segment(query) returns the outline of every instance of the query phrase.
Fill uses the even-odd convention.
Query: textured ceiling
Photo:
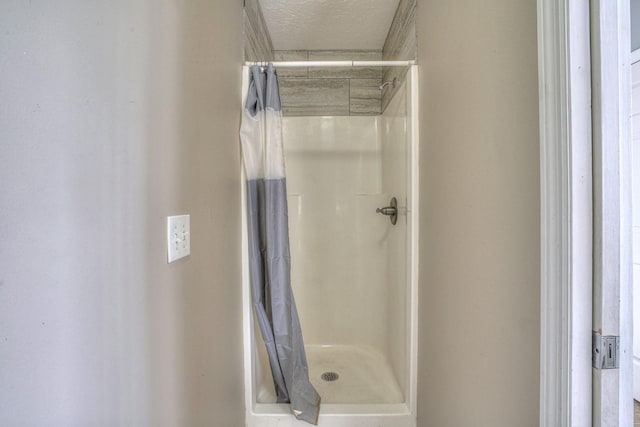
[[[399,2],[399,0],[259,0],[275,50],[308,49],[382,49],[387,34]]]

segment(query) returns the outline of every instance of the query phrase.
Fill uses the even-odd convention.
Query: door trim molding
[[[589,2],[570,0],[537,0],[540,138],[541,235],[540,423],[540,427],[566,427],[591,425],[591,285],[592,258],[591,223],[591,173],[590,46]]]
[[[631,247],[631,173],[630,124],[630,43],[629,0],[591,0],[592,102],[593,142],[594,222],[594,265],[593,330],[605,335],[619,336],[619,369],[598,369],[593,371],[593,426],[631,426],[633,418],[632,387],[632,297],[631,284],[632,270]]]

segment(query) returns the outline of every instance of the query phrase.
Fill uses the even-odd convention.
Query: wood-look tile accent
[[[288,116],[349,115],[379,115],[381,111],[381,94],[379,88],[382,72],[381,67],[331,67],[321,68],[311,67],[309,68],[281,68],[277,70],[280,82],[283,115]],[[278,61],[307,61],[360,60],[381,60],[382,51],[360,50],[324,50],[320,51],[294,50],[292,51],[274,51],[274,58]]]
[[[278,70],[280,80],[283,114],[291,116],[318,115],[378,115],[382,112],[407,74],[408,67],[396,67],[383,69],[379,67],[364,68],[360,67],[314,68],[282,68]],[[314,50],[274,51],[272,43],[258,0],[246,0],[244,15],[245,47],[245,61],[302,61],[347,60],[394,60],[417,59],[416,30],[415,31],[416,0],[401,0],[397,9],[382,51],[370,50]],[[393,80],[394,76],[399,81],[395,89],[388,86],[382,94],[377,87],[384,81]]]
[[[389,67],[385,74],[383,78],[383,82],[391,81],[396,77],[396,84],[395,88],[389,84],[381,94],[381,110],[384,112],[387,106],[392,98],[402,85],[406,78],[406,75],[410,67]]]
[[[329,67],[325,68],[319,67],[309,68],[309,77],[324,78],[364,78],[368,79],[375,78],[381,78],[382,71],[380,67]],[[381,60],[382,56],[382,52],[378,50],[313,50],[309,52],[309,61],[316,61],[364,60]]]
[[[342,116],[349,115],[349,79],[314,79],[292,78],[279,78],[281,101],[283,115],[288,116],[317,116],[321,115]]]
[[[382,56],[383,60],[408,60],[415,59],[417,54],[415,22],[417,5],[415,0],[400,0],[400,1],[383,47]]]
[[[245,61],[266,61],[273,60],[273,44],[260,7],[258,0],[246,0],[244,10],[244,39]]]
[[[350,111],[351,115],[381,115],[381,93],[379,88],[380,84],[380,79],[350,79]]]
[[[398,7],[383,47],[382,56],[383,60],[417,60],[416,25],[415,27],[417,0],[400,0]],[[398,82],[395,89],[391,88],[384,91],[382,95],[382,110],[383,112],[393,95],[399,87],[401,82],[405,79],[408,67],[391,67],[384,70],[383,81],[391,81],[395,77]]]
[[[285,51],[277,50],[273,52],[274,61],[308,61],[309,53],[307,50],[287,50]],[[283,78],[290,77],[307,78],[309,77],[308,68],[279,68],[277,71],[279,77]]]

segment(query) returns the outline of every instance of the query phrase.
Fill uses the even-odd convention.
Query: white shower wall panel
[[[399,215],[396,225],[387,224],[386,242],[387,246],[386,267],[387,303],[386,310],[388,314],[387,347],[384,351],[388,354],[390,364],[401,388],[406,394],[408,383],[408,360],[409,322],[408,279],[407,274],[409,257],[407,255],[408,225],[410,198],[407,175],[410,167],[409,160],[408,112],[406,91],[403,84],[389,103],[382,116],[381,141],[381,189],[386,198],[397,197]]]
[[[376,208],[388,202],[386,195],[381,194],[382,185],[381,172],[381,117],[287,117],[283,118],[283,127],[287,176],[292,267],[292,284],[304,334],[305,345],[324,345],[341,344],[371,346],[386,354],[388,350],[388,300],[386,248],[387,219],[375,213]]]

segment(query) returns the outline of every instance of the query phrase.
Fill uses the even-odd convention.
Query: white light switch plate
[[[167,217],[167,249],[168,263],[169,263],[190,255],[190,215],[181,215],[177,216],[171,216]]]

